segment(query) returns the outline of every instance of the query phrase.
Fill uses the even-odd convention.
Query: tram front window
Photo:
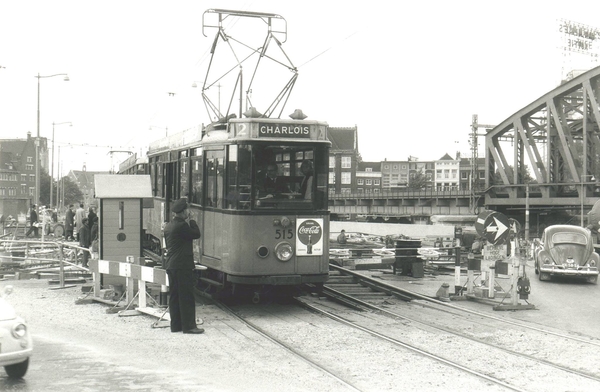
[[[257,209],[323,209],[327,208],[326,198],[327,192],[328,166],[327,152],[324,147],[317,147],[305,145],[281,146],[273,146],[254,146],[253,155],[254,185],[254,199],[253,206]]]

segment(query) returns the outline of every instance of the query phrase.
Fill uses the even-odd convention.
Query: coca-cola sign
[[[305,245],[309,244],[313,245],[317,243],[321,240],[323,234],[323,230],[320,224],[314,220],[310,219],[304,221],[299,225],[298,230],[298,240]]]

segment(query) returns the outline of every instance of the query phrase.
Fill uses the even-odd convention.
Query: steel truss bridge
[[[539,215],[550,215],[557,211],[566,211],[583,219],[584,212],[588,212],[600,196],[600,67],[596,67],[562,84],[519,110],[485,133],[485,152],[486,174],[485,189],[471,191],[438,192],[432,191],[350,195],[337,195],[330,198],[330,212],[338,214],[368,214],[384,216],[417,216],[441,214],[476,214],[483,208],[496,210],[523,221],[526,210]]]

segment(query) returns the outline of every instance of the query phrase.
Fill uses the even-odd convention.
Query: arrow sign
[[[489,220],[484,228],[485,234],[486,239],[492,244],[496,245],[504,243],[507,238],[509,234],[509,230],[510,224],[508,219],[505,215],[496,212],[490,217],[493,218]]]

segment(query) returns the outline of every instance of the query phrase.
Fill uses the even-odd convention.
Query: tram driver
[[[278,176],[278,169],[276,164],[269,164],[264,172],[259,176],[258,185],[258,198],[277,198],[282,197],[284,193],[289,193],[289,189],[283,178]]]

